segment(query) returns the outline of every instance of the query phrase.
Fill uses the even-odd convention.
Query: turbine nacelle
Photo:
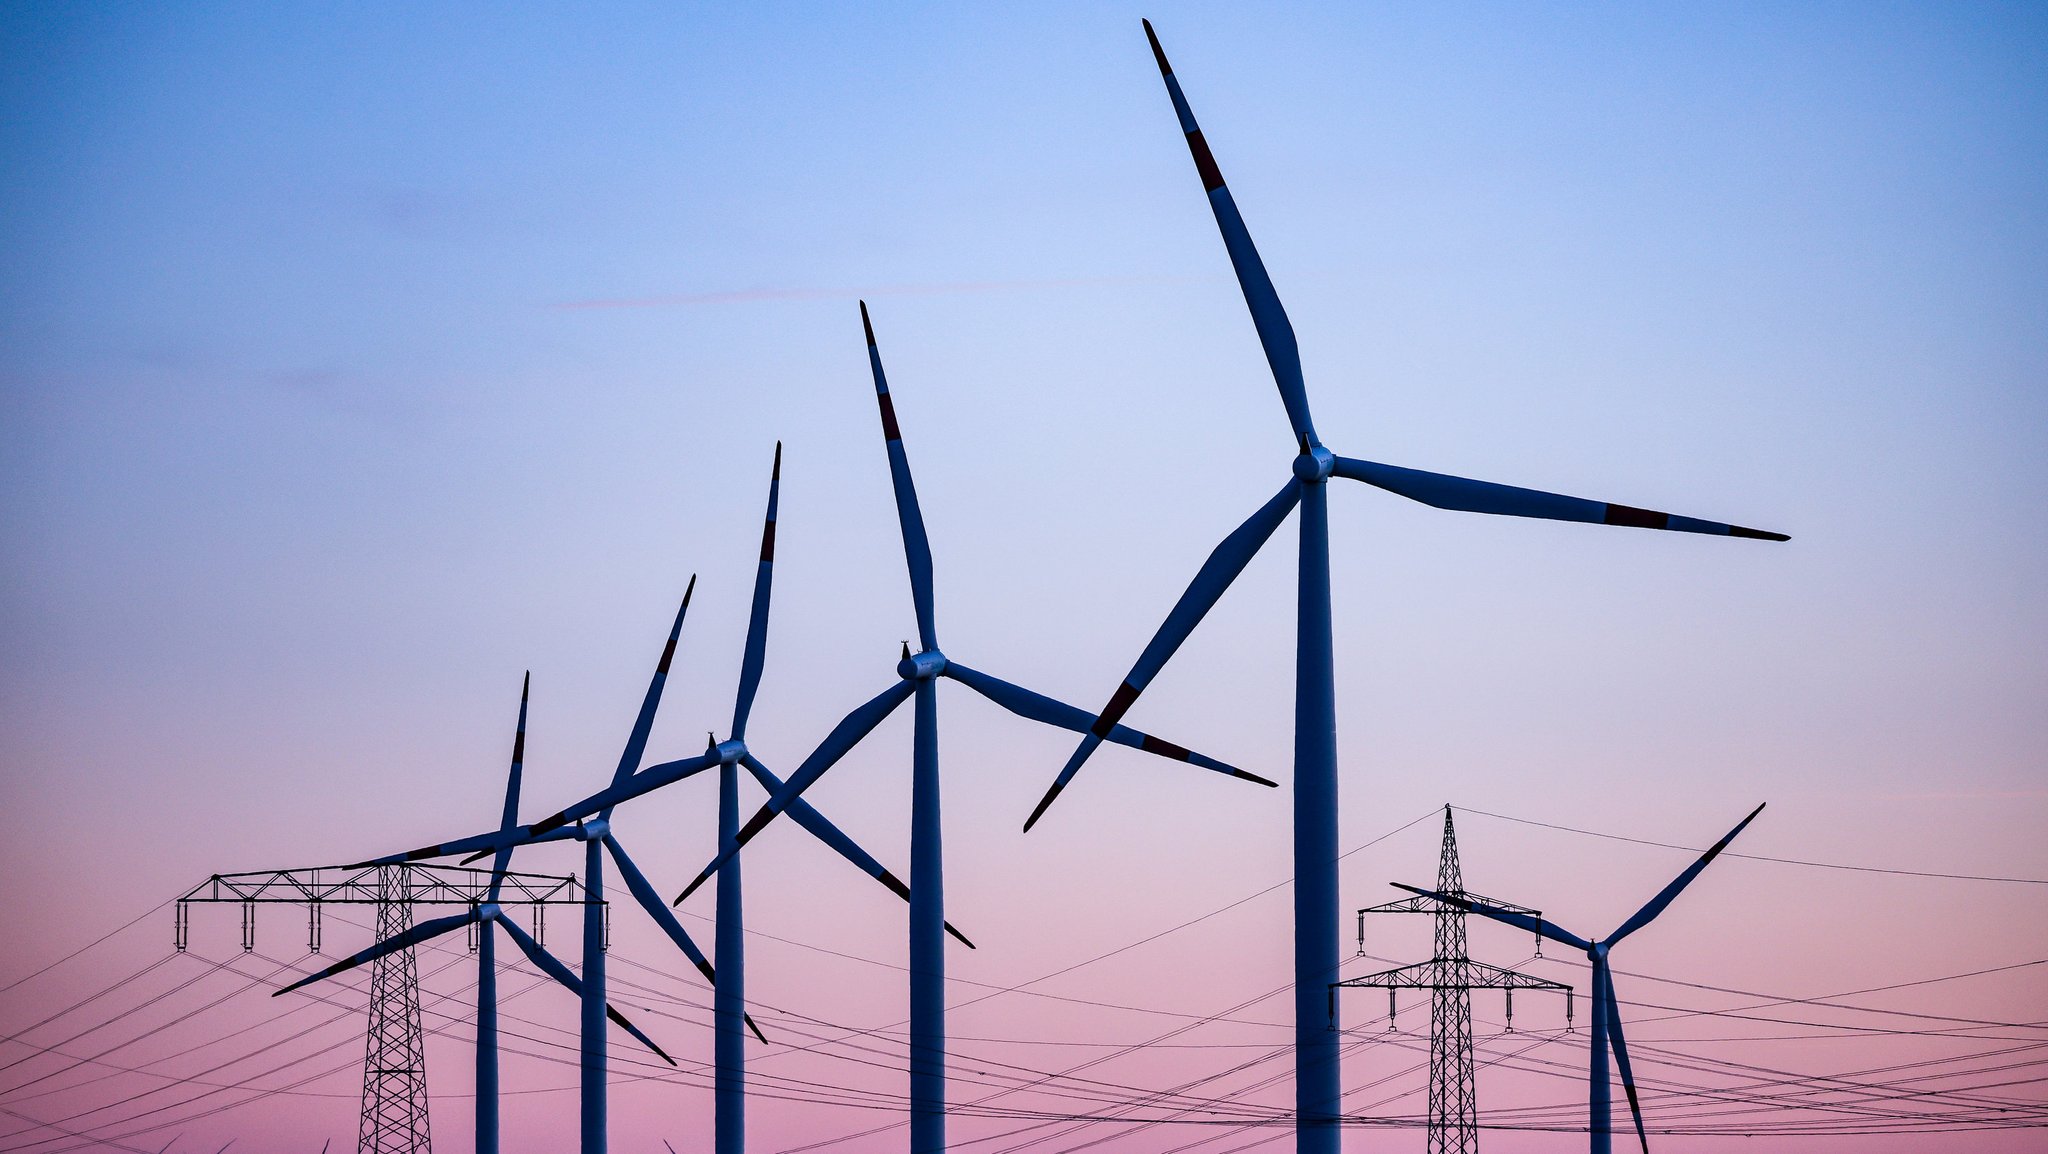
[[[1304,436],[1302,451],[1293,459],[1292,470],[1295,476],[1305,484],[1313,484],[1327,480],[1335,471],[1337,463],[1336,455],[1319,444],[1309,444]]]
[[[935,647],[915,654],[908,654],[906,643],[905,653],[895,669],[902,680],[914,682],[928,681],[944,673],[948,663],[944,654]]]
[[[603,840],[610,832],[609,819],[601,817],[594,817],[577,823],[576,841],[595,842]]]
[[[748,749],[743,740],[732,739],[714,745],[708,752],[716,754],[720,766],[738,764],[748,755]]]

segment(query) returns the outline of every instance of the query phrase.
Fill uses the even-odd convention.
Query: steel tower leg
[[[475,1067],[475,1142],[477,1154],[498,1154],[499,1144],[498,1022],[495,953],[495,925],[489,918],[478,924],[478,963],[479,967]]]
[[[915,704],[909,936],[910,964],[910,1042],[911,1154],[942,1154],[945,1149],[944,918],[937,721],[935,687],[930,678],[917,682]]]
[[[1477,1154],[1476,1080],[1472,1049],[1470,993],[1473,977],[1468,954],[1465,912],[1445,903],[1435,912],[1430,1081],[1426,1154]],[[1459,895],[1464,892],[1450,809],[1446,806],[1444,830],[1436,892]]]
[[[581,1005],[581,1154],[605,1154],[607,1147],[607,1092],[606,1009],[602,842],[596,838],[586,841],[585,896],[583,931],[583,994]]]
[[[410,948],[379,957],[372,965],[369,1023],[358,1147],[360,1154],[426,1154],[431,1150],[424,1068],[423,1044],[415,956]],[[378,872],[378,941],[403,932],[411,926],[410,870],[401,864],[381,866]]]
[[[745,1146],[744,995],[744,932],[742,918],[741,856],[735,855],[718,868],[715,934],[714,1030],[715,1054],[715,1154],[742,1154]],[[738,765],[730,762],[721,765],[718,822],[721,853],[733,846],[738,836]]]
[[[1611,1089],[1609,1071],[1609,1025],[1605,984],[1610,980],[1604,958],[1595,957],[1592,978],[1592,1006],[1590,1080],[1589,1090],[1590,1148],[1592,1154],[1611,1154]]]
[[[1339,1154],[1341,1099],[1337,1033],[1327,1028],[1327,987],[1339,965],[1337,868],[1338,840],[1338,790],[1326,484],[1320,480],[1305,484],[1300,507],[1300,537],[1295,734],[1294,829],[1295,1010],[1297,1126],[1297,1154]]]

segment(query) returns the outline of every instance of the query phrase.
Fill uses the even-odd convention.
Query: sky
[[[1617,962],[1636,1041],[1671,1085],[1734,1077],[1730,1062],[1810,1079],[1956,1057],[1972,1072],[1938,1086],[2036,1103],[2048,965],[1838,999],[1839,994],[2048,960],[2048,552],[2038,531],[2048,460],[2048,16],[2026,4],[630,6],[23,5],[0,8],[0,570],[0,916],[0,1147],[309,1149],[353,1135],[360,1020],[340,1013],[291,1046],[325,1045],[332,1073],[201,1118],[239,1090],[125,1124],[119,1098],[203,1073],[202,1040],[299,1029],[256,979],[307,967],[296,913],[265,911],[263,964],[240,954],[233,910],[196,914],[192,953],[172,956],[170,901],[212,873],[331,864],[485,829],[495,819],[521,676],[532,670],[528,816],[589,792],[609,775],[684,585],[699,582],[650,756],[684,757],[727,728],[771,454],[785,450],[769,665],[749,742],[786,773],[849,708],[887,686],[913,621],[855,302],[868,300],[933,540],[943,647],[960,661],[1092,709],[1105,700],[1211,548],[1287,479],[1289,430],[1137,21],[1152,18],[1292,317],[1321,435],[1339,453],[1785,531],[1787,545],[1442,513],[1354,484],[1331,494],[1346,910],[1434,877],[1442,805],[1456,806],[1467,885],[1594,934],[1617,923],[1759,801],[1738,852],[1863,870],[1723,858]],[[1073,745],[953,687],[941,692],[948,913],[981,947],[952,955],[953,1003],[1045,978],[953,1014],[971,1079],[1080,1065],[1124,1097],[1267,1063],[1198,1092],[1283,1107],[1287,1005],[1293,531],[1283,527],[1128,717],[1131,723],[1282,782],[1274,792],[1116,749],[1099,754],[1030,836],[1018,829]],[[902,905],[796,830],[774,828],[749,851],[750,990],[766,1020],[841,1040],[761,1055],[782,1097],[754,1104],[755,1149],[895,1150],[902,1092]],[[642,974],[683,1085],[624,1078],[614,1101],[614,1150],[709,1141],[702,985]],[[908,714],[827,775],[812,799],[885,863],[908,869]],[[575,1124],[567,997],[521,993],[535,1054],[507,1058],[509,1150],[564,1149]],[[1347,1105],[1418,1115],[1427,1012],[1407,1006],[1390,1034],[1372,993],[1345,1002]],[[1517,1003],[1531,1051],[1481,1075],[1481,1100],[1579,1118],[1585,1033]],[[699,778],[619,812],[618,830],[659,886],[678,889],[714,848],[713,786]],[[437,1142],[468,1141],[463,953],[425,955]],[[1235,1148],[1285,1131],[1097,1125],[996,1141],[1017,1120],[958,1120],[980,1150]],[[1945,1149],[1957,1138],[1675,1135],[1659,1150]],[[1426,926],[1371,932],[1348,976],[1427,956]],[[617,954],[673,975],[684,968],[633,909],[617,910]],[[1731,991],[1850,1002],[1853,1013],[1795,1005],[1761,1028]],[[1569,1132],[1500,1130],[1489,1150],[1576,1150]],[[74,1043],[66,1028],[181,982],[174,994]],[[73,1069],[89,1043],[190,1011],[173,1026]],[[1474,956],[1518,966],[1528,940],[1474,926]],[[1421,1149],[1419,1130],[1357,1129],[1346,1150]],[[45,1027],[44,1014],[154,963],[150,974]],[[1973,1149],[2032,1149],[2040,1130],[1972,1134]],[[1646,1099],[1654,1123],[1701,1106],[1669,1088]],[[532,850],[519,867],[569,873],[575,853]],[[329,921],[330,954],[367,944],[367,930]],[[1584,989],[1585,967],[1552,957],[1529,965]],[[1491,1054],[1520,1047],[1481,997]],[[31,1142],[68,1116],[91,1139]],[[1075,1110],[1044,1089],[1002,1101]]]

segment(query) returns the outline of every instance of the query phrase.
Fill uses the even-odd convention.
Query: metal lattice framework
[[[431,1147],[424,1063],[424,1047],[414,950],[401,949],[380,958],[373,964],[358,1148],[359,1154],[427,1154]],[[408,930],[413,922],[408,870],[403,864],[378,868],[377,938],[381,942]]]
[[[174,944],[180,952],[188,947],[191,904],[240,904],[243,950],[254,951],[257,905],[302,904],[308,908],[307,949],[314,954],[321,951],[323,905],[373,905],[377,908],[376,941],[385,941],[412,927],[414,905],[477,907],[488,898],[493,871],[443,865],[400,863],[362,867],[297,869],[214,875],[177,899]],[[381,956],[371,964],[367,1032],[358,1154],[427,1154],[431,1148],[417,969],[414,952],[410,947]],[[546,906],[591,904],[590,895],[576,877],[506,872],[497,904],[529,906],[536,939],[544,939]],[[608,932],[609,906],[601,911]],[[474,926],[469,947],[477,948]]]
[[[1572,991],[1567,985],[1478,962],[1468,957],[1464,909],[1420,896],[1359,910],[1359,950],[1363,953],[1365,916],[1370,913],[1427,913],[1435,916],[1433,956],[1430,960],[1332,984],[1329,995],[1332,1024],[1336,1021],[1336,990],[1341,987],[1386,988],[1390,1026],[1396,1010],[1396,992],[1401,989],[1429,990],[1432,1011],[1427,1139],[1427,1154],[1478,1154],[1478,1137],[1475,1070],[1473,1058],[1470,991],[1474,989],[1503,989],[1508,1025],[1512,1030],[1513,992],[1517,988],[1557,990],[1565,993],[1567,1022],[1572,1018]],[[1451,810],[1446,806],[1436,892],[1465,898]],[[1537,918],[1541,912],[1473,896],[1476,900]]]

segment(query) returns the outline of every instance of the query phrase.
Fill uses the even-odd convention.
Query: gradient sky
[[[1357,485],[1332,497],[1345,847],[1454,806],[1698,847],[1768,800],[1738,848],[1761,855],[1943,873],[2048,879],[2048,454],[2048,16],[2024,5],[1408,6],[1054,5],[997,6],[6,6],[0,16],[0,797],[4,985],[220,872],[334,862],[478,830],[494,820],[520,676],[534,671],[528,815],[584,793],[609,773],[684,583],[701,582],[651,751],[681,757],[727,723],[772,445],[786,445],[774,626],[753,746],[787,771],[845,710],[885,686],[912,619],[854,300],[869,299],[933,539],[944,647],[965,662],[1092,708],[1101,704],[1213,545],[1285,480],[1288,428],[1137,22],[1153,18],[1294,320],[1322,435],[1342,453],[1788,531],[1787,546],[1439,513]],[[950,915],[981,944],[953,976],[1007,987],[1146,937],[1288,879],[1287,796],[1119,751],[1099,755],[1029,838],[1017,828],[1072,746],[955,688],[942,694]],[[2048,958],[2048,887],[1855,873],[1728,859],[1629,947],[1626,971],[1803,998]],[[1130,716],[1133,723],[1284,781],[1289,776],[1293,529],[1282,529]],[[1285,889],[1041,988],[1066,997],[1177,1013],[1216,1014],[1289,979]],[[1463,815],[1467,884],[1592,933],[1621,921],[1689,855]],[[751,927],[883,964],[903,963],[901,905],[795,831],[777,828],[748,859]],[[971,1055],[1047,1069],[1168,1029],[1170,1018],[1008,995],[955,1015]],[[758,938],[749,994],[841,1026],[888,1027],[905,1016],[900,973]],[[821,782],[814,800],[887,863],[907,868],[908,713]],[[310,1149],[353,1135],[354,1073],[185,1126],[188,1144]],[[620,815],[620,831],[662,887],[679,886],[711,850],[713,786],[697,780]],[[169,952],[169,911],[0,998],[0,1030]],[[2048,1018],[2040,967],[1864,1003],[2017,1023]],[[1701,1053],[1812,1074],[1920,1060],[1936,1042],[1699,1042]],[[617,1095],[615,1150],[705,1141],[710,1093],[634,1085]],[[508,1058],[518,1149],[563,1149],[575,1121],[565,1068]],[[1435,817],[1345,860],[1346,909],[1434,874]],[[786,1102],[754,1109],[755,1148],[777,1151],[893,1121],[886,1113]],[[1094,1073],[1123,1085],[1166,1086],[1225,1066],[1238,1050],[1152,1050]],[[437,1137],[467,1141],[465,1047],[436,1039]],[[764,1068],[902,1093],[899,1072],[786,1054]],[[1501,1075],[1482,1101],[1572,1102],[1577,1082]],[[1940,1138],[1744,1142],[1746,1149],[1950,1149]],[[1623,986],[1622,996],[1694,1008],[1740,1002],[1694,989]],[[233,911],[213,911],[194,950],[234,958]],[[1352,1087],[1412,1062],[1363,1047],[1345,1068]],[[621,953],[679,968],[625,909]],[[1576,1150],[1572,1135],[1499,1133],[1489,1150]],[[1286,1032],[1225,1023],[1196,1043],[1274,1045]],[[1528,942],[1474,928],[1475,953],[1507,965]],[[1412,1132],[1353,1134],[1346,1149],[1421,1149]],[[1114,1147],[1154,1151],[1203,1136],[1167,1126]],[[671,1049],[707,1061],[709,1032],[673,1022]],[[1426,940],[1392,927],[1373,951],[1415,961]],[[1681,1020],[1630,1037],[1696,1039],[1726,1023]],[[279,1008],[250,993],[217,1020],[258,1024]],[[2030,1149],[2040,1131],[1970,1138],[1976,1149]],[[287,913],[265,939],[289,959],[302,931]],[[1735,1149],[1736,1140],[1674,1137],[1660,1151]],[[574,1014],[537,990],[531,1012],[561,1026]],[[575,856],[532,851],[523,867],[570,870]],[[830,1150],[897,1149],[889,1132]],[[1345,1025],[1379,1027],[1370,996]]]

